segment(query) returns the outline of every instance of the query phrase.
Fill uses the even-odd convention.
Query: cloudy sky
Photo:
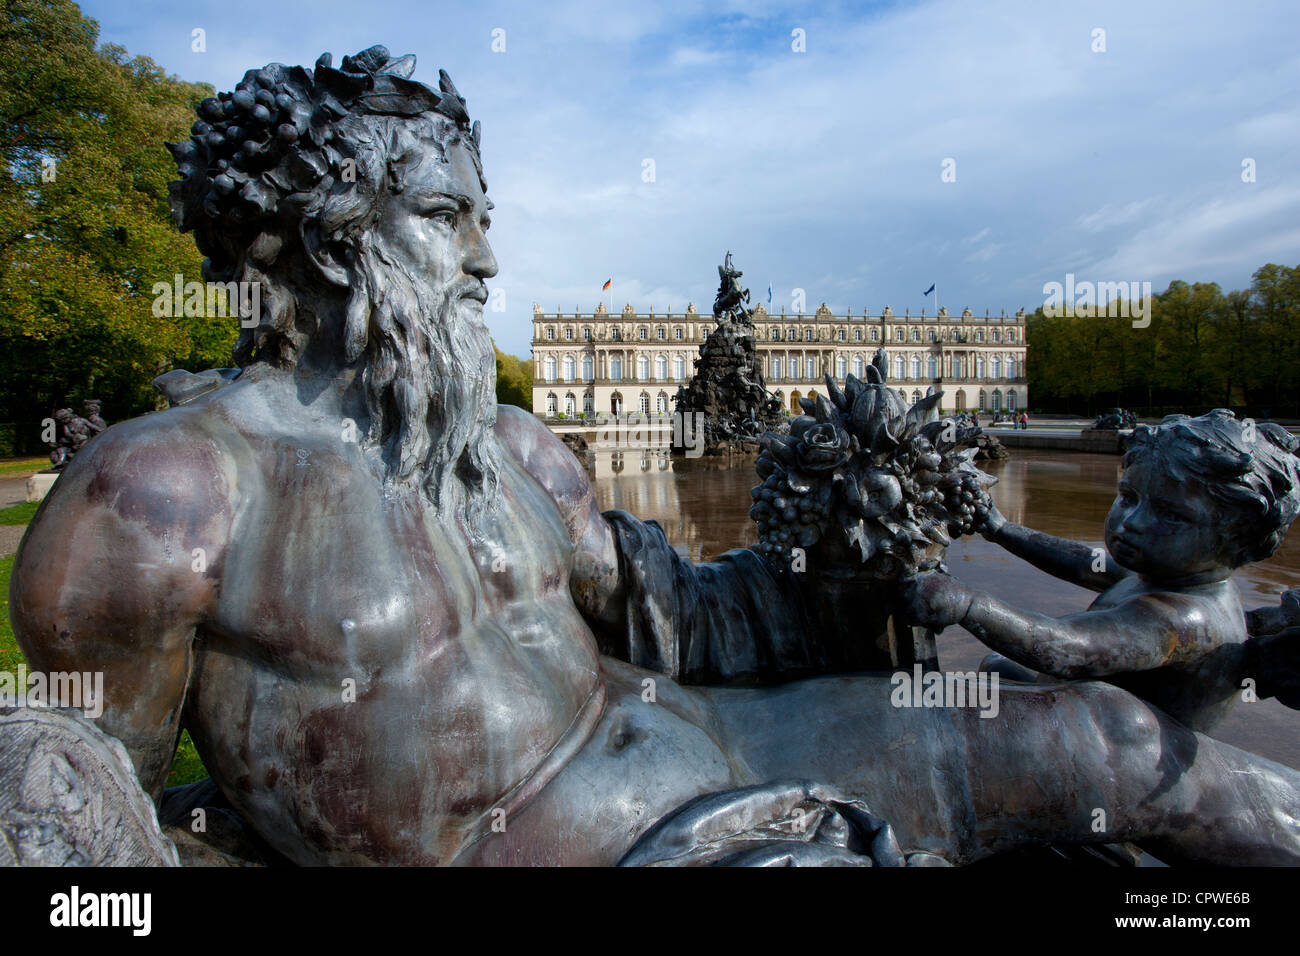
[[[1300,263],[1300,15],[1294,2],[932,2],[799,5],[758,0],[644,3],[598,3],[212,0],[85,0],[83,10],[101,24],[101,39],[151,57],[173,74],[228,90],[251,68],[273,61],[310,66],[327,49],[338,59],[376,43],[419,57],[415,78],[436,85],[438,68],[447,69],[482,126],[485,170],[495,208],[490,236],[502,271],[488,286],[505,290],[505,312],[485,314],[502,349],[527,356],[532,304],[590,311],[612,277],[614,305],[681,312],[689,300],[707,310],[717,285],[716,266],[729,248],[756,300],[792,311],[794,290],[803,289],[809,311],[824,301],[835,311],[934,310],[933,282],[948,309],[1033,310],[1050,281],[1150,281],[1156,292],[1177,278],[1243,289],[1264,262]],[[205,30],[206,52],[192,51],[194,29]]]

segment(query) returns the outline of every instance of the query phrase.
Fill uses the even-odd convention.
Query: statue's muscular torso
[[[380,474],[355,443],[343,442],[339,419],[276,398],[275,389],[239,382],[193,403],[118,426],[95,441],[61,479],[24,545],[15,579],[15,618],[23,646],[36,667],[106,670],[105,728],[126,740],[147,788],[158,792],[181,714],[211,772],[234,802],[279,849],[305,862],[437,862],[447,860],[470,834],[543,780],[529,777],[558,743],[565,748],[589,734],[604,701],[595,641],[569,590],[575,535],[595,504],[578,464],[531,416],[504,409],[498,429],[504,449],[501,505],[470,545],[464,515],[440,515],[415,493],[385,497]],[[530,464],[548,469],[560,487],[545,488],[527,472]]]

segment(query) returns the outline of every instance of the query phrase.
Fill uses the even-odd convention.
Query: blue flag
[[[932,284],[923,294],[923,296],[927,296],[932,293],[935,289],[936,284]]]
[[[768,305],[772,305],[773,295],[773,291],[771,283],[769,281],[768,296]]]

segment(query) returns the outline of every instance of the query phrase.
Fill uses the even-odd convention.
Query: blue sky
[[[482,126],[485,171],[495,208],[490,237],[502,270],[488,287],[504,289],[506,310],[485,315],[501,348],[527,356],[533,306],[594,309],[604,280],[612,277],[614,305],[681,312],[689,300],[707,311],[717,284],[715,267],[729,248],[758,302],[774,287],[774,309],[792,310],[793,289],[804,289],[808,311],[825,301],[835,312],[934,307],[921,293],[935,281],[948,309],[1033,310],[1050,281],[1150,281],[1157,292],[1177,278],[1243,289],[1264,262],[1300,264],[1300,13],[1294,2],[936,2],[797,5],[764,0],[611,4],[599,3],[248,2],[88,0],[81,7],[101,24],[101,39],[153,58],[170,72],[229,91],[248,69],[273,61],[310,66],[326,49],[338,59],[378,42],[419,59],[415,78],[436,85],[438,68],[447,69]],[[206,31],[206,53],[190,49],[193,29]],[[1254,160],[1255,182],[1243,182],[1243,160]],[[943,182],[944,160],[955,160],[955,181]],[[497,28],[504,30],[505,52],[491,49]],[[801,30],[806,52],[795,52],[794,30]]]

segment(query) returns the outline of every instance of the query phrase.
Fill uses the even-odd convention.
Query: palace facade
[[[943,411],[1018,411],[1028,406],[1024,309],[1011,316],[976,316],[968,309],[953,317],[942,307],[938,315],[898,316],[887,306],[880,315],[834,315],[823,303],[814,314],[770,314],[760,305],[753,309],[757,350],[767,387],[791,413],[800,414],[798,399],[825,392],[824,375],[830,372],[841,384],[849,372],[861,378],[877,349],[884,346],[889,362],[888,382],[914,403],[934,388],[944,391]],[[615,317],[601,303],[594,312],[546,313],[534,303],[532,349],[534,365],[533,412],[545,418],[632,412],[673,412],[676,390],[691,378],[700,346],[715,324],[712,315],[699,315],[693,304],[683,313],[638,313],[629,304]]]

